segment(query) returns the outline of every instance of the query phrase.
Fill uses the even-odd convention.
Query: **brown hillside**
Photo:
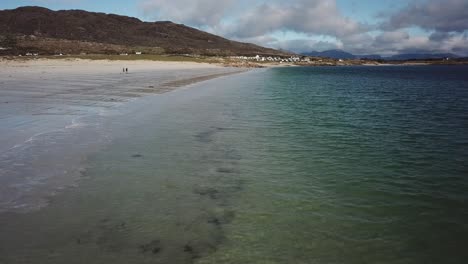
[[[79,10],[66,10],[54,11],[40,7],[22,7],[12,10],[0,10],[0,34],[3,39],[13,36],[18,38],[17,49],[35,49],[42,52],[51,53],[61,52],[74,53],[86,52],[99,53],[108,53],[130,51],[138,49],[148,53],[163,53],[214,55],[277,55],[285,53],[272,49],[265,48],[252,44],[233,41],[186,26],[166,21],[162,22],[143,22],[136,18],[110,14],[90,12]]]

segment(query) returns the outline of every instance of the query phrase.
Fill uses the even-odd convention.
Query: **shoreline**
[[[0,131],[2,135],[0,142],[0,164],[2,168],[0,172],[0,212],[27,212],[48,205],[49,196],[55,194],[65,188],[75,186],[78,179],[83,176],[85,157],[110,142],[112,131],[107,131],[105,124],[111,116],[117,116],[125,111],[130,102],[138,103],[137,99],[168,92],[197,83],[225,76],[246,72],[246,69],[220,67],[216,65],[187,62],[149,62],[94,61],[75,60],[69,61],[40,60],[36,61],[0,63],[4,70],[0,74]],[[129,67],[129,74],[121,72],[123,67]]]
[[[87,61],[91,62],[132,64],[135,63],[158,63],[171,64],[178,63],[183,64],[210,65],[216,67],[226,67],[247,69],[256,68],[296,67],[310,67],[333,66],[404,66],[449,65],[457,66],[468,64],[464,61],[449,60],[437,61],[424,60],[418,61],[409,60],[407,61],[388,61],[384,62],[372,61],[348,60],[340,61],[336,59],[324,58],[321,60],[312,60],[309,62],[299,61],[301,62],[282,62],[274,61],[270,62],[266,61],[245,60],[241,59],[233,59],[229,57],[212,57],[196,56],[174,55],[129,55],[125,56],[117,55],[106,55],[93,54],[89,55],[79,55],[49,56],[6,56],[0,57],[0,65],[11,63],[22,63],[46,61],[69,62],[83,62]]]

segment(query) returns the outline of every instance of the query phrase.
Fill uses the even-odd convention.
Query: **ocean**
[[[194,84],[165,94],[143,97],[128,103],[103,117],[81,120],[94,125],[84,135],[106,143],[84,157],[80,177],[75,187],[65,189],[50,197],[48,206],[28,212],[0,214],[0,263],[406,263],[465,263],[468,258],[468,99],[468,66],[355,66],[351,67],[285,67],[256,70]],[[57,140],[50,136],[43,140]]]

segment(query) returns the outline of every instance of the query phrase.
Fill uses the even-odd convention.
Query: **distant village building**
[[[300,62],[304,62],[311,63],[311,58],[306,56],[292,56],[288,57],[284,56],[272,57],[274,56],[265,56],[257,55],[252,57],[244,56],[233,56],[229,57],[232,59],[243,60],[247,60],[261,62],[267,62],[265,61],[272,62],[281,62],[279,63],[288,62],[295,63]]]
[[[310,62],[310,58],[306,56],[302,56],[301,58],[301,62]]]
[[[142,52],[138,51],[134,53],[137,55],[142,55]]]

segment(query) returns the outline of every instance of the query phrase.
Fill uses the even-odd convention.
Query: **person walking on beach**
[[[125,73],[125,68],[123,68],[123,73]]]
[[[125,72],[128,73],[128,68],[125,68]]]

